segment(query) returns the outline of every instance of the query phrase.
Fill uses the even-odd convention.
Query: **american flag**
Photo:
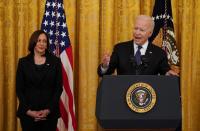
[[[148,40],[153,41],[156,36],[160,33],[161,30],[162,34],[162,48],[166,51],[170,66],[177,66],[177,69],[180,64],[180,59],[179,55],[180,55],[176,45],[176,41],[175,38],[173,20],[172,13],[171,0],[155,0],[155,2],[152,17],[155,23],[155,26],[154,31],[150,39]]]
[[[61,59],[63,69],[63,91],[60,100],[60,108],[61,118],[59,118],[57,126],[57,131],[76,131],[75,109],[74,101],[73,88],[73,63],[72,48],[70,42],[70,40],[68,34],[68,30],[66,24],[66,19],[64,9],[63,0],[47,0],[46,3],[45,7],[45,11],[42,22],[41,27],[41,29],[47,33],[48,33],[50,40],[50,51],[54,53],[55,55],[60,57]]]

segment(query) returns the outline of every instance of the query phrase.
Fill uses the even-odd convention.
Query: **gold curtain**
[[[181,74],[181,87],[182,93],[183,115],[183,129],[187,130],[188,131],[196,131],[200,130],[200,126],[199,122],[200,118],[200,105],[198,104],[200,101],[200,96],[199,98],[200,91],[199,87],[200,83],[200,65],[199,67],[200,61],[200,36],[199,38],[200,30],[199,32],[200,24],[200,0],[196,1],[184,0],[180,3],[182,6],[180,9],[181,16],[182,22],[180,22],[181,26],[180,40],[181,46],[181,55],[182,53],[181,62],[182,69]]]
[[[113,46],[118,42],[132,39],[132,33],[134,22],[134,18],[139,14],[151,15],[154,3],[154,0],[64,0],[64,4],[69,32],[74,54],[74,73],[75,91],[76,113],[78,125],[78,131],[96,131],[101,130],[97,123],[95,115],[96,95],[96,91],[100,79],[97,75],[97,67],[100,62],[104,52],[111,53]],[[41,23],[43,16],[45,4],[45,0],[0,0],[0,106],[0,131],[21,131],[19,121],[16,117],[17,101],[15,90],[15,75],[18,58],[24,56],[28,53],[27,48],[29,38],[31,33],[35,30],[40,28]],[[200,33],[200,1],[184,0],[180,0],[178,1],[172,0],[172,7],[177,45],[181,53],[181,85],[182,103],[183,131],[200,131],[200,125],[198,122],[200,121],[200,91],[199,87],[200,83],[200,56],[200,37],[198,36]]]

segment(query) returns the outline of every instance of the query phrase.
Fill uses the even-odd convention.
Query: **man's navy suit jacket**
[[[108,75],[112,74],[116,68],[117,70],[117,74],[120,75],[137,75],[135,74],[142,75],[155,75],[159,74],[163,75],[168,71],[170,70],[170,66],[169,66],[166,54],[164,50],[163,50],[159,47],[151,43],[149,43],[145,54],[146,55],[142,56],[142,64],[139,66],[137,66],[134,58],[134,51],[133,40],[130,41],[124,42],[123,42],[116,45],[115,46],[112,53],[110,60],[109,66],[107,71],[103,74],[101,71],[101,65],[99,65],[98,70],[98,72],[99,76]]]

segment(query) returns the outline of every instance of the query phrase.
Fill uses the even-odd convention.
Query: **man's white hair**
[[[140,15],[136,17],[136,21],[138,19],[142,19],[150,22],[151,26],[150,32],[151,30],[152,34],[154,29],[155,24],[153,19],[152,18],[152,17],[145,15]]]

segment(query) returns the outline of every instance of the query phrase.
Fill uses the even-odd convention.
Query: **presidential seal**
[[[126,101],[130,109],[136,112],[140,113],[144,113],[150,111],[154,106],[156,102],[156,94],[154,90],[149,84],[141,82],[137,82],[139,83],[136,83],[129,87],[129,88],[126,94]]]

